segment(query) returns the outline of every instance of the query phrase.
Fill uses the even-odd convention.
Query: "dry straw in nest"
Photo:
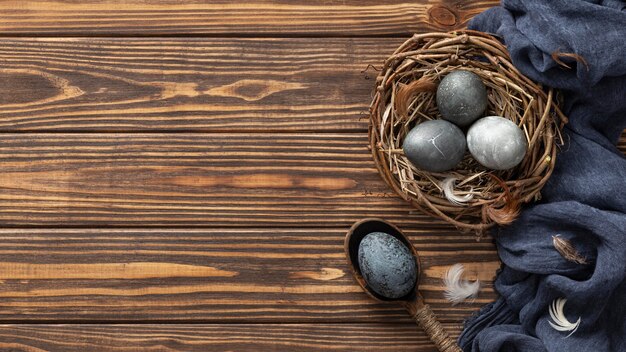
[[[517,217],[521,204],[538,199],[542,188],[553,171],[557,149],[557,142],[561,142],[560,129],[567,121],[556,105],[552,88],[545,91],[540,86],[521,74],[512,64],[507,50],[496,38],[483,33],[467,30],[448,33],[431,33],[415,35],[400,46],[392,56],[387,59],[377,80],[375,93],[371,106],[370,141],[375,162],[383,178],[395,191],[417,208],[429,214],[443,219],[461,229],[482,233],[495,224],[509,224]],[[511,170],[499,171],[489,170],[481,166],[467,153],[455,170],[440,173],[428,172],[416,168],[403,154],[402,143],[409,130],[423,121],[441,118],[435,102],[436,86],[447,73],[458,69],[470,71],[481,77],[488,90],[489,102],[485,116],[494,115],[506,117],[518,125],[527,136],[528,150],[522,162]],[[442,182],[451,178],[456,179],[453,192],[458,197],[472,198],[467,203],[452,202],[444,196]]]

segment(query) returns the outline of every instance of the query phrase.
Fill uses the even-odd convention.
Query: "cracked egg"
[[[406,157],[418,168],[430,172],[443,172],[454,168],[463,158],[466,148],[466,139],[464,134],[456,125],[444,120],[432,120],[421,123],[416,126],[408,133],[403,142],[402,148]]]

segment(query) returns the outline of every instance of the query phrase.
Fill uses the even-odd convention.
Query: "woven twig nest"
[[[495,38],[483,33],[467,30],[448,33],[431,33],[415,35],[400,46],[392,56],[387,59],[377,80],[375,94],[371,105],[370,142],[376,164],[383,178],[396,192],[415,207],[429,214],[443,219],[461,229],[482,233],[495,224],[508,224],[516,218],[521,204],[538,199],[542,188],[553,171],[557,150],[557,142],[561,143],[560,129],[567,121],[556,105],[552,89],[546,90],[523,75],[513,66],[506,48]],[[470,71],[480,76],[487,88],[489,104],[483,116],[496,115],[510,119],[522,129],[527,138],[528,150],[522,162],[512,169],[503,171],[490,170],[478,164],[468,152],[455,170],[439,173],[429,172],[418,169],[403,155],[402,146],[405,137],[412,128],[423,121],[441,118],[436,105],[435,93],[437,85],[446,74],[457,69]],[[452,204],[443,194],[442,181],[452,177],[456,179],[454,192],[459,195],[471,194],[472,198],[468,203]]]

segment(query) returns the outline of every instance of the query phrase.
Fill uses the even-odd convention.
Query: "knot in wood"
[[[433,5],[428,11],[429,18],[429,22],[436,24],[441,26],[452,27],[458,24],[458,15],[451,9],[443,5]]]

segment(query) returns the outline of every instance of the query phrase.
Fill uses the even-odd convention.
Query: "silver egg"
[[[466,148],[466,139],[464,134],[456,125],[444,120],[429,120],[421,123],[414,127],[407,135],[404,140],[402,147],[407,158],[417,167],[423,170],[431,172],[441,172],[449,170],[455,167],[463,158]]]
[[[385,297],[393,299],[399,298],[407,295],[414,289],[417,279],[417,268],[415,258],[409,249],[398,239],[386,233],[380,232],[374,232],[365,236],[360,242],[358,252],[358,262],[361,273],[370,288],[377,293]]]
[[[488,116],[479,120],[472,125],[468,131],[467,136],[467,145],[472,156],[482,165],[488,168],[496,170],[504,170],[512,168],[519,164],[523,159],[526,153],[527,147],[527,142],[523,131],[513,122],[505,118],[497,116]]]
[[[443,118],[461,127],[468,126],[482,115],[488,104],[487,91],[485,86],[480,77],[472,72],[461,70],[456,70],[446,75],[439,84],[436,95],[437,107]]]

